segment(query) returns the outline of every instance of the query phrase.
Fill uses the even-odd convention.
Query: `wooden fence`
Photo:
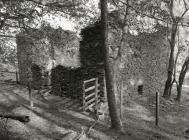
[[[87,111],[88,110],[93,109],[97,110],[98,103],[100,103],[100,94],[99,96],[100,89],[99,91],[100,84],[98,82],[98,78],[93,78],[88,80],[87,80],[83,82],[83,111]]]

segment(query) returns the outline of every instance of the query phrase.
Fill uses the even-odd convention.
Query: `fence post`
[[[97,113],[98,111],[98,78],[95,78],[95,109]]]
[[[16,70],[16,82],[18,85],[19,81],[18,76],[18,72]]]
[[[107,96],[106,91],[107,93],[106,84],[106,80],[105,73],[104,71],[104,76],[103,80],[104,84],[104,93],[105,101],[107,101]]]
[[[159,124],[159,92],[156,92],[156,122],[155,123],[157,127]]]
[[[83,81],[83,88],[82,86],[83,93],[82,91],[83,95],[83,113],[85,110],[85,105],[86,107],[85,102],[85,83]]]
[[[123,91],[122,93],[123,86],[123,82],[121,80],[120,91],[120,118],[122,121],[122,117],[123,107]]]
[[[33,108],[33,102],[31,88],[31,80],[29,78],[28,85],[28,89],[29,95],[30,107]]]
[[[30,107],[33,108],[33,102],[31,88],[32,90],[32,75],[31,68],[28,68],[28,82],[27,80],[28,84],[27,82],[28,86],[27,84],[28,88],[29,96]]]

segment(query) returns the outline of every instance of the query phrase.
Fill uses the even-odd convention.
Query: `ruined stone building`
[[[29,33],[23,32],[17,35],[18,65],[21,83],[25,84],[27,80],[27,72],[30,67],[35,74],[33,76],[33,86],[36,87],[41,86],[41,71],[52,71],[52,77],[57,77],[52,79],[54,85],[52,89],[55,94],[59,94],[63,86],[62,85],[65,81],[65,77],[72,81],[76,79],[81,87],[81,81],[87,78],[98,77],[103,74],[103,56],[101,42],[101,30],[100,21],[81,30],[81,39],[80,43],[79,40],[75,34],[61,29],[53,29],[50,27],[43,27],[43,29],[29,31]],[[158,25],[153,28],[152,32],[139,32],[136,34],[132,34],[132,32],[128,32],[123,38],[124,42],[122,61],[117,68],[118,79],[123,80],[125,92],[129,94],[137,94],[142,89],[139,89],[141,85],[143,86],[142,93],[147,94],[154,94],[158,91],[161,92],[165,82],[167,71],[168,56],[169,52],[166,37],[166,28],[158,24]],[[113,58],[117,53],[121,38],[121,28],[119,20],[115,19],[116,16],[110,16],[108,38],[109,49],[111,57],[110,60],[113,68],[114,66]],[[79,86],[74,85],[69,90]],[[52,70],[54,64],[57,67]],[[70,69],[65,69],[66,66]]]
[[[54,29],[48,26],[41,29],[30,30],[27,32],[23,32],[17,35],[17,50],[18,64],[20,83],[23,84],[27,84],[29,72],[31,71],[32,79],[32,88],[37,89],[41,89],[45,87],[43,86],[50,85],[51,87],[51,93],[57,95],[62,96],[66,95],[74,97],[81,97],[82,91],[82,85],[83,81],[91,78],[98,77],[98,72],[94,68],[90,68],[84,67],[80,64],[79,43],[79,38],[73,33],[69,31],[65,31],[60,28],[58,29]]]
[[[50,72],[52,68],[58,65],[60,65],[68,67],[77,67],[80,65],[79,60],[78,50],[79,48],[79,40],[75,33],[73,33],[69,31],[65,31],[60,28],[56,29],[54,29],[49,26],[38,29],[33,29],[26,32],[21,32],[21,33],[17,35],[17,50],[18,64],[20,83],[22,84],[26,84],[27,82],[27,74],[29,69],[31,68],[32,74],[32,86],[35,88],[39,89],[41,86],[42,82],[46,82],[42,80],[42,75],[46,72]]]
[[[169,52],[166,35],[166,28],[158,24],[149,32],[138,32],[137,34],[133,34],[131,29],[123,38],[124,42],[122,52],[123,54],[121,63],[117,66],[115,75],[118,75],[117,79],[122,80],[124,85],[125,92],[131,95],[137,94],[140,90],[141,94],[155,94],[155,92],[162,92],[165,83],[167,72],[167,68]],[[80,52],[81,64],[87,66],[97,66],[103,62],[103,58],[101,42],[101,28],[100,23],[98,20],[96,23],[89,26],[82,30],[81,33],[82,40],[80,43]],[[111,58],[109,58],[111,63],[112,67],[116,67],[114,63],[114,58],[117,54],[118,48],[120,44],[120,41],[122,37],[121,31],[122,31],[121,26],[117,17],[110,14],[109,18],[109,26],[108,37],[109,51]],[[141,91],[140,87],[142,86],[142,91]]]

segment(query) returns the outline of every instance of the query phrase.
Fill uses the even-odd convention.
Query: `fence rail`
[[[97,107],[100,101],[100,96],[99,94],[100,90],[98,89],[100,86],[100,84],[98,84],[98,78],[94,78],[84,81],[83,82],[83,111],[87,111],[89,109],[97,109]]]
[[[85,80],[84,83],[88,83],[96,80],[96,78],[91,78],[93,79]]]

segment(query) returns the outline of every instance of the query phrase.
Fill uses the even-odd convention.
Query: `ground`
[[[176,88],[173,89],[173,94],[171,98],[172,99],[166,100],[160,96],[159,122],[159,126],[155,126],[155,93],[149,96],[149,94],[147,97],[144,95],[136,97],[132,97],[132,99],[128,99],[128,95],[124,107],[125,108],[124,115],[124,122],[126,122],[126,126],[130,132],[134,134],[139,140],[146,140],[144,139],[154,140],[158,139],[163,140],[182,140],[189,139],[189,135],[184,132],[189,129],[189,87],[184,85],[183,89],[183,93],[182,100],[180,103],[173,100],[176,96]]]
[[[81,105],[77,101],[68,98],[55,96],[48,94],[38,94],[38,92],[33,90],[34,98],[34,109],[30,108],[28,98],[28,91],[26,87],[19,85],[15,83],[15,76],[13,73],[1,72],[0,75],[0,113],[3,114],[11,113],[30,116],[30,122],[25,124],[9,119],[0,121],[1,136],[0,140],[7,140],[7,134],[11,140],[12,139],[39,140],[71,140],[78,136],[81,132],[82,128],[86,129],[94,123],[93,116],[86,113],[81,113]],[[160,110],[159,127],[155,126],[155,94],[138,96],[138,95],[131,97],[125,94],[124,102],[123,121],[125,132],[125,134],[119,134],[114,131],[109,129],[108,123],[101,122],[94,127],[89,133],[88,138],[100,140],[109,140],[113,139],[128,140],[182,140],[189,139],[189,135],[184,132],[189,128],[189,86],[184,86],[182,101],[179,103],[174,101],[175,93],[175,89],[173,89],[173,94],[172,99],[166,100],[160,97]]]

